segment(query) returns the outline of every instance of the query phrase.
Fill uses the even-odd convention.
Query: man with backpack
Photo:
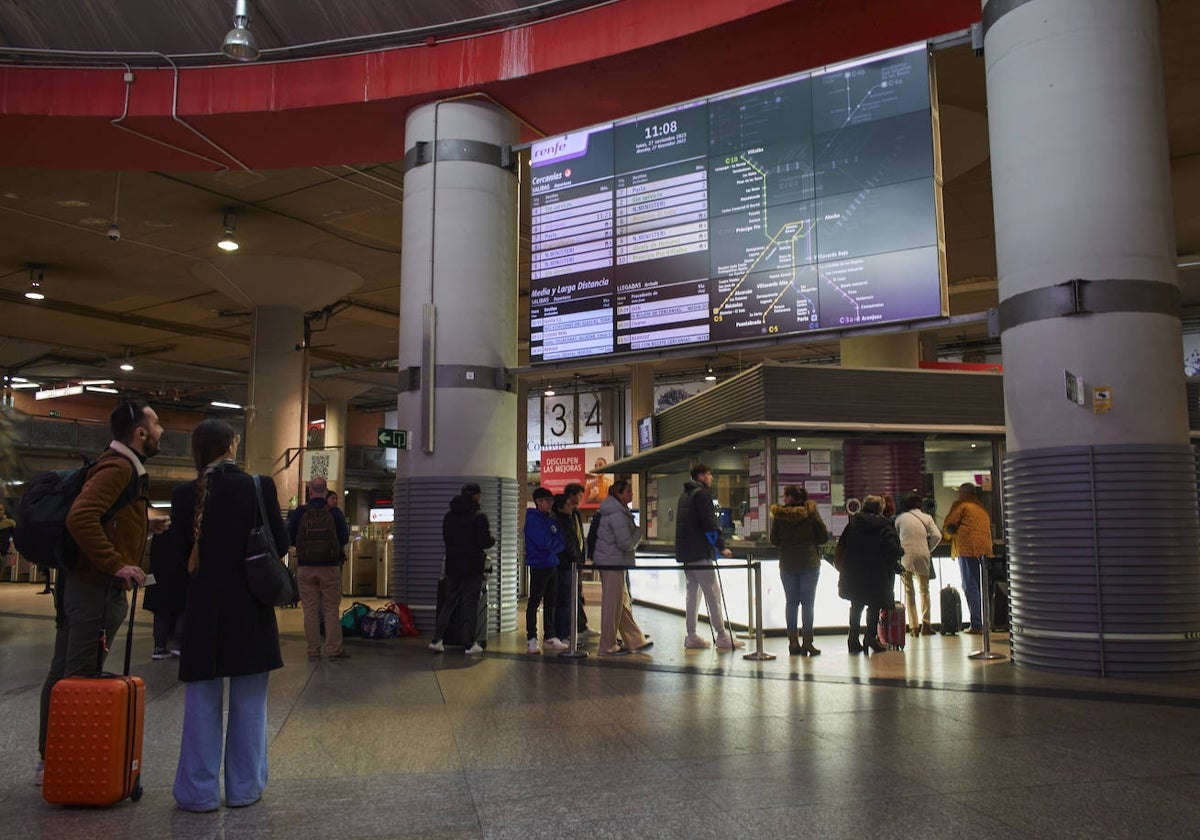
[[[133,584],[144,584],[146,577],[140,566],[148,532],[160,533],[170,526],[170,517],[149,514],[148,477],[144,462],[158,452],[163,431],[155,411],[142,401],[121,401],[109,417],[113,440],[101,456],[89,467],[81,489],[68,508],[65,525],[73,544],[67,568],[61,571],[54,595],[56,635],[52,662],[41,692],[39,747],[41,758],[37,763],[35,782],[42,783],[50,698],[54,685],[64,677],[93,673],[97,663],[97,650],[102,628],[108,641],[114,639],[128,609],[126,590]]]
[[[350,658],[343,646],[340,618],[341,584],[341,566],[349,536],[348,526],[341,511],[327,504],[327,483],[324,477],[317,476],[311,479],[309,487],[309,501],[292,512],[287,523],[291,543],[296,549],[298,569],[297,578],[303,613],[308,661],[319,661],[321,657],[320,626],[323,615],[325,630],[325,659],[330,660]]]

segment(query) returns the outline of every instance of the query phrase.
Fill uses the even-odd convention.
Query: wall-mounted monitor
[[[653,448],[655,444],[654,437],[653,416],[649,416],[640,419],[637,424],[638,444],[639,451],[644,451]]]
[[[946,314],[927,50],[924,44],[807,72],[536,142],[530,147],[531,197],[530,354],[533,363],[686,345],[723,342],[936,317]]]

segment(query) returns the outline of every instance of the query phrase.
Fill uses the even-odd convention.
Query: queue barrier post
[[[756,628],[761,622],[755,621],[755,603],[753,558],[752,553],[748,553],[746,566],[747,578],[747,622],[746,631],[735,635],[740,638],[750,639],[756,637]]]
[[[558,653],[559,658],[576,659],[583,659],[588,657],[587,651],[579,649],[578,640],[578,591],[579,583],[578,576],[579,572],[577,563],[572,561],[570,568],[570,590],[572,594],[569,641],[569,649]]]
[[[992,661],[1006,658],[1003,654],[992,652],[990,644],[991,624],[990,584],[988,576],[988,564],[985,557],[978,558],[980,566],[980,595],[983,630],[982,635],[982,649],[968,655],[968,659]]]
[[[753,587],[752,591],[753,603],[753,611],[755,631],[756,650],[743,656],[744,660],[765,661],[775,660],[776,655],[763,651],[762,609],[762,593],[761,562],[752,562],[748,563],[753,579]]]

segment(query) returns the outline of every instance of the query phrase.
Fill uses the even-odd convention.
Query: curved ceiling
[[[0,368],[47,380],[108,374],[126,354],[139,362],[120,387],[173,394],[186,405],[244,396],[250,341],[249,304],[223,282],[245,272],[233,260],[290,258],[333,266],[348,283],[334,301],[310,312],[313,377],[363,392],[352,401],[361,406],[395,406],[405,112],[419,103],[472,91],[489,96],[520,117],[528,137],[567,130],[967,27],[979,14],[979,0],[856,0],[623,0],[592,2],[338,0],[336,4],[258,1],[252,28],[267,51],[265,62],[237,66],[214,54],[231,21],[233,0],[47,0],[0,4],[0,221],[0,297],[8,313],[0,327]],[[942,129],[955,134],[946,196],[953,311],[980,312],[996,299],[982,62],[964,46],[939,54],[939,100],[948,107]],[[1200,33],[1200,3],[1164,0],[1160,4],[1178,240],[1181,253],[1200,252],[1200,73],[1191,47]],[[232,256],[215,249],[226,209],[238,207],[237,234],[243,249]],[[26,301],[31,265],[42,266],[47,301]],[[834,337],[808,351],[813,355],[837,353]],[[316,48],[330,54],[301,60],[289,57]],[[101,50],[84,55],[52,55],[46,50]],[[119,243],[105,236],[114,221],[122,231]],[[306,46],[362,36],[364,41]],[[155,54],[121,57],[113,49]]]

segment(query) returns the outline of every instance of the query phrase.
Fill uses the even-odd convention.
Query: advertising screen
[[[539,362],[938,317],[944,314],[927,50],[922,45],[808,72],[534,143],[531,147],[531,361]]]

